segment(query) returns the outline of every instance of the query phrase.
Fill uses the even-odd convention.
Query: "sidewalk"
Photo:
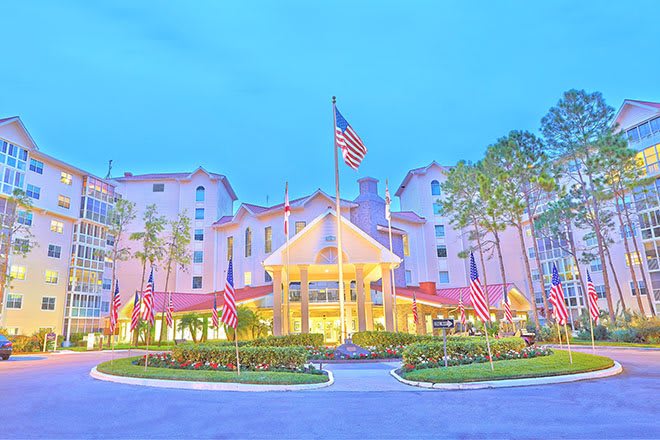
[[[329,364],[323,363],[323,369],[333,372],[335,382],[332,386],[315,391],[318,392],[343,392],[350,391],[371,392],[394,391],[415,391],[413,392],[428,391],[423,389],[409,386],[399,382],[390,375],[389,371],[401,365],[401,362],[390,362],[385,361],[381,362],[359,363],[354,364],[350,363],[339,363]],[[313,362],[316,367],[320,364]]]

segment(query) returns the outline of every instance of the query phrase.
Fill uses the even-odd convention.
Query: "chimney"
[[[124,172],[124,177],[132,177],[133,175],[133,173],[131,172]]]
[[[374,178],[370,177],[366,177],[358,179],[359,187],[359,191],[360,195],[373,194],[377,195],[378,191],[378,180]]]
[[[436,283],[433,281],[428,281],[424,282],[419,282],[419,287],[421,291],[427,294],[434,295],[436,294]]]

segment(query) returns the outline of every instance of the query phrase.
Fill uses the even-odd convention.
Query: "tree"
[[[182,330],[184,329],[188,329],[195,344],[198,340],[197,333],[203,326],[203,321],[198,314],[194,313],[188,313],[182,317],[179,324]]]
[[[191,220],[185,211],[178,214],[176,219],[168,222],[169,228],[168,236],[165,240],[165,256],[164,254],[166,275],[164,292],[167,294],[169,286],[170,275],[174,266],[182,270],[186,270],[191,261],[189,246],[191,241]],[[158,343],[160,345],[166,332],[165,314],[166,304],[164,300],[161,316],[161,330]]]
[[[239,338],[242,335],[248,338],[253,339],[263,336],[268,332],[269,328],[262,316],[257,312],[246,306],[237,306],[237,314],[238,322],[236,331],[238,332]],[[234,340],[234,329],[230,327],[226,326],[226,333],[229,340]]]
[[[556,106],[551,108],[541,121],[543,135],[555,158],[566,165],[566,176],[574,182],[576,189],[575,194],[579,196],[580,208],[585,211],[585,217],[591,220],[597,240],[599,257],[605,262],[605,246],[603,238],[601,211],[602,202],[597,195],[598,169],[594,156],[596,142],[610,133],[610,123],[615,109],[607,105],[599,92],[588,93],[583,90],[568,90]],[[610,318],[614,321],[614,308],[610,288],[607,266],[603,263],[603,275]]]
[[[15,189],[10,197],[0,199],[0,316],[4,317],[5,292],[11,281],[9,274],[9,269],[11,257],[16,255],[26,257],[33,248],[38,245],[34,241],[34,236],[31,231],[32,201],[21,189]]]
[[[124,242],[128,225],[136,218],[135,203],[129,201],[120,197],[117,201],[111,214],[108,234],[112,236],[113,241],[110,253],[113,261],[112,278],[112,289],[114,289],[116,279],[117,261],[126,261],[131,256],[131,248]]]
[[[539,138],[529,132],[511,131],[508,136],[500,139],[487,150],[484,162],[490,164],[489,169],[501,190],[499,203],[503,209],[503,216],[508,224],[514,227],[518,233],[520,248],[525,268],[528,285],[531,290],[531,301],[537,330],[540,330],[539,316],[534,295],[534,287],[527,248],[524,237],[524,224],[529,221],[531,233],[535,248],[537,248],[535,232],[533,222],[540,201],[544,199],[544,194],[555,189],[555,182],[551,175],[551,165],[545,153],[545,147]],[[548,312],[547,299],[543,293],[544,311]],[[540,259],[537,259],[538,271],[542,274]],[[544,292],[544,285],[541,280],[541,291]]]

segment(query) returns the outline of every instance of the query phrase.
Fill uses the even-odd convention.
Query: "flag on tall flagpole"
[[[144,292],[143,293],[143,299],[142,320],[154,325],[155,320],[154,309],[154,287],[153,270],[152,266],[148,281]]]
[[[233,277],[233,266],[232,259],[229,259],[224,295],[224,302],[222,312],[221,321],[236,330],[238,322],[235,298],[235,293]]]
[[[562,284],[555,264],[553,264],[552,283],[552,287],[550,291],[549,300],[553,307],[553,316],[556,322],[560,325],[565,325],[568,317],[568,313],[565,301]]]
[[[503,300],[504,311],[506,320],[510,323],[513,323],[513,318],[510,306],[509,297],[508,299],[508,294],[506,291],[506,287],[503,286],[504,293]]]
[[[286,182],[285,187],[285,191],[284,214],[284,232],[286,237],[288,238],[289,226],[289,219],[291,211],[288,192],[288,182]]]
[[[116,280],[115,288],[112,301],[110,317],[110,333],[114,334],[118,321],[118,316],[119,310],[121,306],[121,300],[119,290],[118,280]]]
[[[593,283],[588,270],[587,271],[587,282],[588,302],[590,317],[596,323],[599,317],[598,298],[594,283]]]
[[[478,272],[473,253],[470,253],[470,294],[472,303],[477,315],[484,323],[490,321],[490,313],[482,287],[480,283]]]
[[[458,306],[460,314],[460,318],[461,324],[462,324],[464,328],[466,324],[466,319],[465,310],[462,297],[462,291],[459,296],[459,302]]]
[[[131,332],[135,331],[139,324],[140,318],[140,296],[139,292],[136,291],[135,295],[134,304],[131,321],[130,330]]]
[[[217,300],[215,295],[214,294],[214,299],[212,311],[212,323],[213,327],[218,328],[219,326],[219,320],[217,308]]]
[[[334,105],[335,117],[335,146],[341,148],[344,161],[347,165],[355,170],[357,170],[361,162],[364,158],[367,152],[367,149],[360,138],[347,121],[341,114],[338,109]]]
[[[172,297],[172,293],[170,292],[168,296],[168,304],[166,310],[166,323],[169,328],[173,327],[173,315],[174,309]]]
[[[416,297],[415,293],[413,291],[412,304],[412,310],[414,322],[416,325],[418,322],[418,311]]]

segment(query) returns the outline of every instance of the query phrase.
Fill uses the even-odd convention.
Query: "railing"
[[[327,289],[319,290],[309,289],[309,303],[339,303],[339,293],[337,289]],[[289,290],[289,301],[292,302],[301,302],[301,292],[298,290]],[[355,302],[357,298],[356,290],[351,290],[350,295],[350,300],[344,299],[347,301]],[[345,298],[348,298],[347,292],[345,292]]]

